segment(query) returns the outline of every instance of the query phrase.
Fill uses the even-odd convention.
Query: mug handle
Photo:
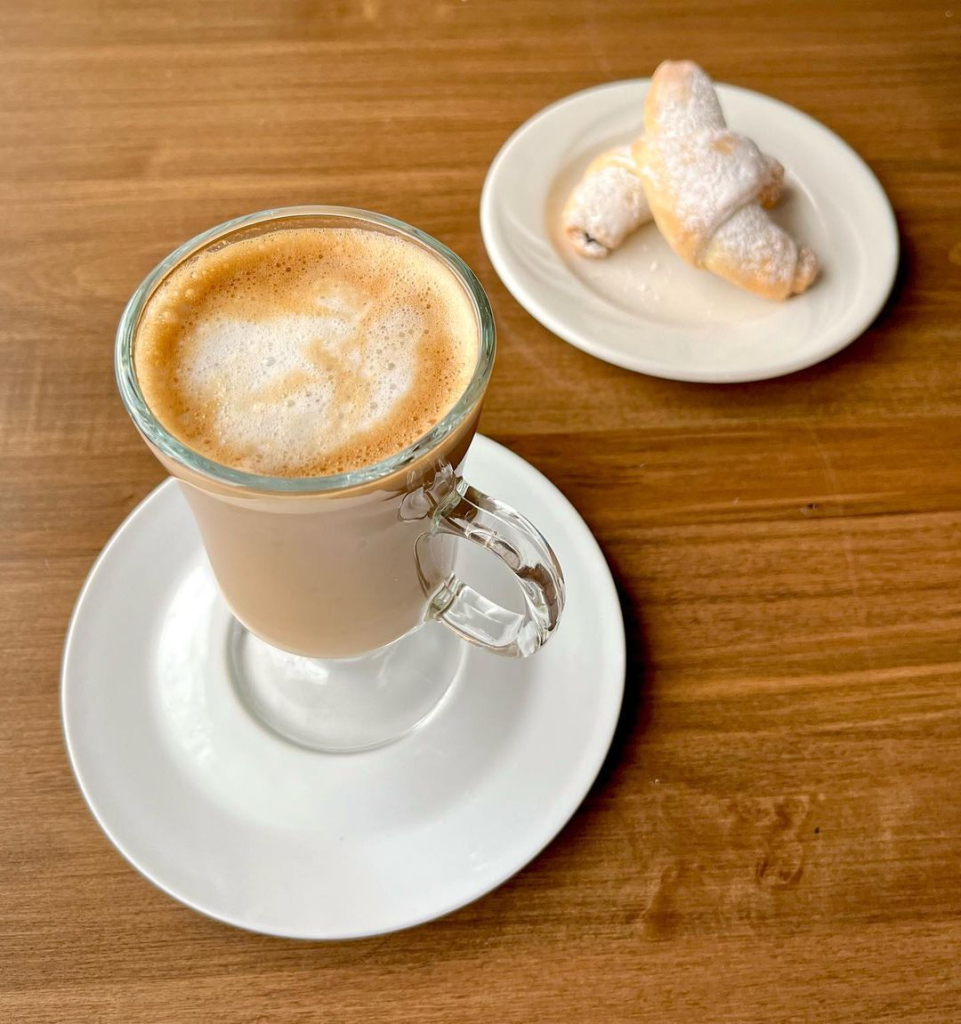
[[[543,645],[557,627],[564,604],[565,590],[563,573],[554,553],[541,533],[523,516],[508,505],[484,494],[458,479],[447,497],[433,512],[431,534],[443,534],[466,539],[496,554],[513,574],[522,592],[526,608],[523,613],[514,612],[488,599],[452,573],[434,594],[426,616],[444,624],[464,640],[498,654],[513,657],[527,657]]]

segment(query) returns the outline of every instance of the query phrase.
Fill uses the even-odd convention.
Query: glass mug
[[[475,430],[495,355],[495,329],[489,301],[476,277],[461,259],[430,236],[389,217],[349,208],[310,206],[267,211],[232,220],[195,237],[160,263],[134,293],[120,320],[116,344],[116,372],[123,403],[148,446],[179,483],[196,520],[216,580],[235,621],[227,652],[234,684],[252,713],[275,732],[308,748],[330,752],[369,749],[401,737],[422,722],[451,687],[463,659],[463,640],[501,655],[525,658],[545,643],[557,626],[564,602],[563,574],[552,549],[535,527],[512,508],[472,488],[459,475]],[[259,475],[220,465],[186,446],[164,428],[145,401],[136,377],[133,354],[138,325],[147,301],[171,270],[204,250],[268,232],[301,227],[355,228],[400,236],[438,260],[438,273],[453,275],[469,297],[475,317],[478,357],[470,383],[453,408],[423,438],[378,463],[336,475],[304,478]],[[464,538],[496,554],[514,576],[523,599],[523,612],[510,611],[468,586],[453,571],[457,538]]]

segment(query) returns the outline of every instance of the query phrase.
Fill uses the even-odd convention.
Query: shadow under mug
[[[535,527],[515,510],[467,485],[459,473],[474,434],[495,353],[495,329],[489,302],[478,280],[462,260],[430,236],[389,217],[342,207],[307,206],[271,210],[232,220],[195,237],[160,263],[137,289],[124,311],[116,338],[116,374],[124,405],[149,447],[180,484],[199,528],[214,575],[236,621],[226,653],[239,694],[262,723],[289,740],[319,751],[342,752],[369,749],[399,738],[420,724],[439,703],[460,671],[465,641],[501,655],[524,658],[538,649],[556,628],[564,603],[564,577],[553,551]],[[475,315],[478,358],[469,386],[455,405],[423,438],[391,457],[348,473],[312,478],[267,477],[221,465],[192,450],[165,429],[147,405],[136,378],[133,355],[139,321],[151,295],[172,270],[203,251],[262,234],[306,227],[335,227],[388,233],[426,250],[467,293]],[[469,540],[495,554],[514,575],[525,610],[514,612],[488,599],[457,577],[454,566],[457,538]]]

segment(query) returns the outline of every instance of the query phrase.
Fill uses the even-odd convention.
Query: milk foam
[[[174,271],[148,303],[135,342],[135,366],[146,401],[167,429],[187,444],[216,461],[253,472],[285,476],[325,475],[367,465],[406,447],[437,423],[467,388],[477,359],[477,332],[472,306],[459,281],[430,254],[403,239],[361,229],[295,228],[237,242],[203,254]]]

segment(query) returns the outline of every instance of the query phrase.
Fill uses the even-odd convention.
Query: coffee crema
[[[174,269],[149,300],[138,325],[134,346],[135,371],[146,402],[161,424],[184,444],[217,463],[257,474],[287,477],[325,476],[372,465],[409,446],[439,422],[468,388],[478,359],[478,331],[473,306],[461,282],[436,258],[413,242],[372,230],[352,228],[294,227],[232,242],[204,251]]]

